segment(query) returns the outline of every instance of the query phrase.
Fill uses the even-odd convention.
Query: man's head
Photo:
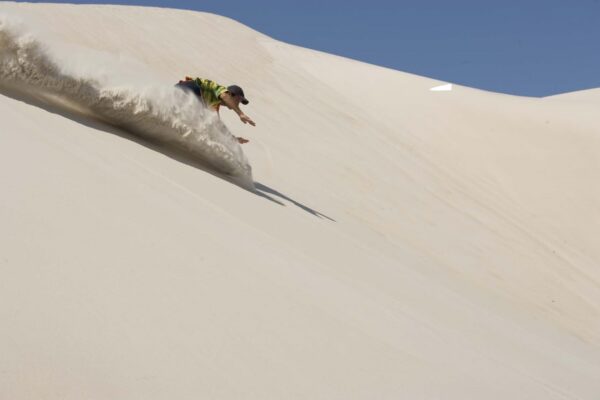
[[[227,88],[227,89],[230,94],[237,100],[243,104],[246,105],[250,102],[245,98],[242,88],[236,85],[232,85]]]

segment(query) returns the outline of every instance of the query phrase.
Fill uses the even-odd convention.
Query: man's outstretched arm
[[[235,111],[238,115],[243,123],[248,123],[255,127],[256,124],[251,118],[244,114],[234,100],[230,93],[226,92],[220,95],[220,98],[226,106]]]

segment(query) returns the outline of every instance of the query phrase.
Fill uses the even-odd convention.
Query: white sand
[[[0,399],[60,399],[599,399],[600,391],[600,133],[597,115],[599,92],[534,99],[495,94],[454,85],[451,92],[430,92],[439,82],[277,42],[231,20],[214,15],[162,9],[102,6],[36,5],[1,2],[0,29],[34,34],[34,39],[67,76],[94,78],[103,89],[136,82],[127,93],[149,86],[169,88],[180,76],[197,75],[243,86],[251,104],[243,109],[258,123],[255,128],[241,124],[232,112],[221,112],[229,130],[252,141],[243,147],[260,196],[171,156],[169,145],[161,149],[132,140],[114,129],[67,112],[60,100],[30,86],[9,93],[5,75],[0,103]],[[244,163],[238,146],[201,150]],[[5,55],[9,44],[5,38],[0,47]]]

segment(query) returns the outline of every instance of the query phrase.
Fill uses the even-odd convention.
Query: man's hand
[[[241,121],[245,124],[248,123],[253,126],[256,126],[255,122],[249,117],[243,113],[242,112],[239,116]]]
[[[221,102],[226,105],[230,109],[234,110],[238,115],[240,119],[244,124],[248,123],[253,126],[256,126],[255,122],[249,117],[243,113],[239,107],[239,99],[235,100],[229,92],[225,92],[220,95]]]

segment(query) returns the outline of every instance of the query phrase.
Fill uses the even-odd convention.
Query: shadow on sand
[[[258,182],[254,182],[255,186],[255,194],[265,198],[278,204],[284,206],[285,204],[269,196],[269,194],[280,198],[288,201],[292,203],[296,206],[309,213],[317,217],[326,219],[331,221],[336,222],[335,220],[293,199],[292,199],[278,191]]]
[[[286,206],[283,202],[272,197],[274,196],[287,201],[307,212],[319,218],[323,218],[335,222],[335,220],[285,195],[278,191],[258,182],[254,182],[254,189],[249,189],[237,181],[235,177],[220,173],[216,171],[201,161],[188,154],[182,149],[173,148],[146,138],[142,139],[134,134],[129,132],[124,128],[90,116],[58,106],[39,98],[23,95],[17,91],[10,90],[9,88],[4,87],[0,89],[0,94],[39,108],[66,118],[88,127],[106,132],[134,142],[147,148],[161,153],[177,161],[201,170],[214,176],[234,184],[260,197],[264,198],[281,206]]]

